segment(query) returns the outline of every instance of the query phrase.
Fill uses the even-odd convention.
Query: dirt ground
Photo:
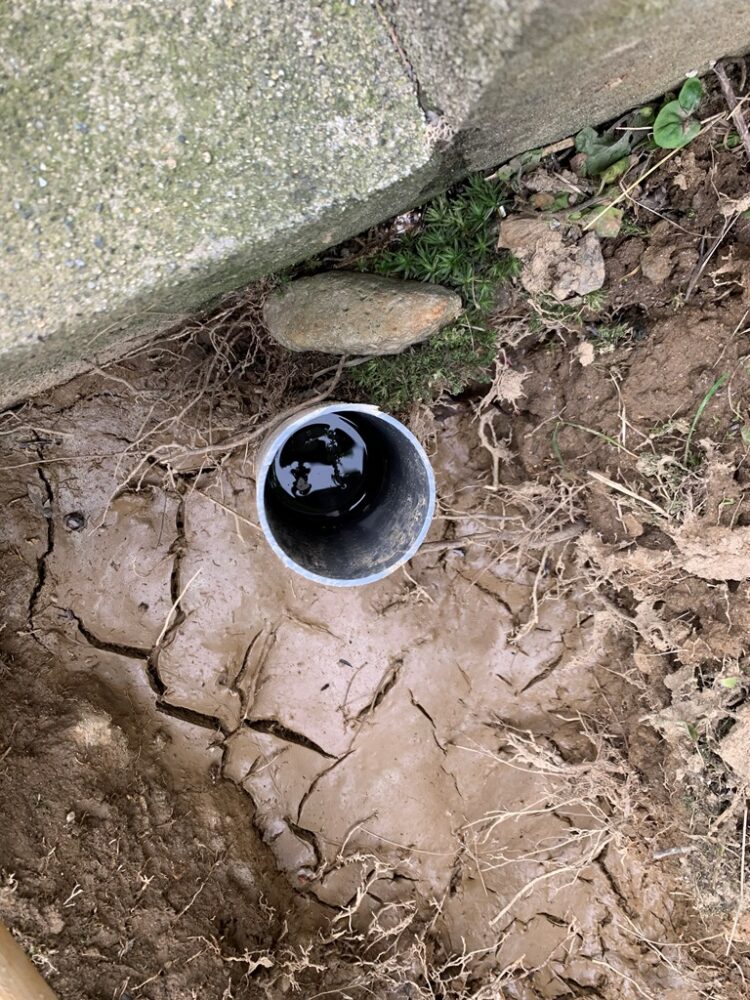
[[[259,289],[105,371],[95,371],[1,416],[0,710],[0,913],[62,1000],[220,1000],[261,997],[601,998],[605,1000],[728,1000],[745,995],[750,966],[750,918],[745,910],[746,783],[750,780],[750,645],[750,507],[749,220],[721,209],[747,193],[747,162],[712,133],[670,158],[634,193],[627,228],[603,242],[606,304],[561,309],[517,284],[499,295],[496,322],[503,345],[494,382],[405,415],[433,458],[441,505],[427,542],[406,570],[367,588],[338,591],[291,576],[272,555],[256,524],[252,457],[268,416],[312,391],[349,399],[355,391],[323,357],[289,360],[259,334]],[[518,216],[533,217],[521,189]]]

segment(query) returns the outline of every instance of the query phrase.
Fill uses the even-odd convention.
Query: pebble
[[[358,355],[383,355],[399,353],[411,345],[426,339],[457,318],[463,308],[460,296],[442,286],[412,281],[403,281],[376,275],[339,271],[299,279],[273,293],[265,305],[264,316],[270,335],[289,350]]]

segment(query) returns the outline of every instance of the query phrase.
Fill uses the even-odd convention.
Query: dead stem
[[[211,444],[201,448],[184,450],[159,460],[159,464],[172,463],[176,460],[184,462],[219,454],[225,456],[256,441],[267,433],[272,426],[281,423],[301,410],[324,401],[330,397],[341,378],[346,359],[344,355],[337,368],[336,374],[321,391],[280,412],[270,419],[250,429],[244,429],[215,444]]]
[[[731,117],[734,122],[748,158],[750,161],[750,131],[744,118],[735,93],[722,62],[718,61],[714,67],[714,72],[718,79],[729,109]]]
[[[725,954],[729,957],[737,928],[738,924],[744,909],[745,876],[747,841],[748,817],[748,806],[746,805],[744,810],[741,852],[740,887],[736,913],[729,937]]]

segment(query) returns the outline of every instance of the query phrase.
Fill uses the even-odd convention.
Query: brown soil
[[[362,590],[337,591],[291,577],[274,558],[255,523],[252,451],[267,417],[306,389],[347,393],[325,358],[293,363],[258,339],[257,294],[234,300],[213,320],[5,414],[1,424],[3,700],[0,704],[0,912],[63,1000],[283,997],[621,998],[730,1000],[745,995],[750,935],[740,878],[747,758],[743,741],[750,617],[750,515],[744,510],[748,369],[745,261],[750,259],[750,226],[742,219],[693,282],[721,217],[717,191],[738,198],[745,168],[739,156],[700,139],[644,184],[636,219],[645,231],[606,242],[607,311],[584,320],[547,316],[542,334],[509,351],[490,394],[416,409],[409,417],[433,456],[442,507],[427,542],[407,570]],[[501,378],[522,373],[524,396],[510,405]],[[617,321],[629,329],[611,351],[598,333]],[[593,362],[583,367],[578,344],[594,343]],[[485,441],[495,440],[496,473]]]

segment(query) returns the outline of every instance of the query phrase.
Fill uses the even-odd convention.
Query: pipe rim
[[[266,541],[283,564],[307,580],[328,586],[339,587],[363,586],[384,579],[409,561],[422,545],[433,520],[436,503],[436,488],[434,472],[424,448],[412,432],[400,421],[371,404],[343,403],[331,403],[314,405],[287,419],[268,436],[259,453],[256,477],[256,503],[261,527]],[[423,524],[416,538],[403,555],[389,567],[372,574],[354,579],[327,577],[308,570],[287,554],[277,542],[268,522],[265,506],[265,489],[268,473],[277,452],[293,434],[313,418],[346,411],[365,414],[389,424],[408,440],[417,453],[427,474],[428,501]]]

